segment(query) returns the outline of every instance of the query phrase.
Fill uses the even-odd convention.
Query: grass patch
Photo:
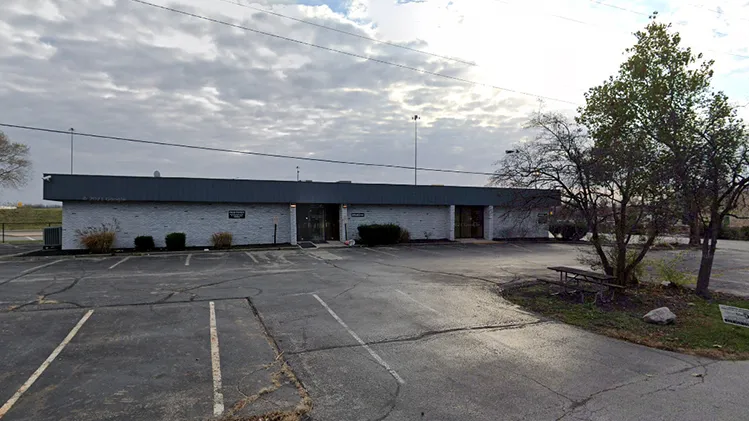
[[[536,313],[601,334],[656,348],[719,359],[739,360],[749,358],[749,328],[724,324],[717,304],[749,308],[749,299],[714,293],[712,300],[706,301],[687,289],[665,288],[654,285],[645,285],[620,294],[612,303],[594,304],[593,294],[565,293],[559,288],[543,284],[532,284],[507,290],[502,293],[505,298]],[[675,324],[662,326],[645,323],[641,317],[651,309],[667,306],[677,317]]]
[[[0,223],[5,223],[5,231],[20,230],[33,230],[42,229],[49,226],[50,222],[54,226],[60,226],[62,219],[62,208],[38,208],[23,207],[15,209],[0,209]]]

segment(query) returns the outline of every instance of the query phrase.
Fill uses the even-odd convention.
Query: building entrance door
[[[314,204],[301,204],[297,206],[297,240],[317,242],[332,241],[339,239],[338,222],[338,214],[339,210],[337,205]]]
[[[455,213],[455,238],[483,238],[484,216],[484,209],[480,206],[456,206]]]

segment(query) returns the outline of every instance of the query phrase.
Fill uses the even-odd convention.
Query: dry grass
[[[705,300],[695,295],[691,290],[683,288],[665,288],[654,285],[644,285],[621,294],[612,302],[604,304],[595,303],[593,295],[583,295],[579,292],[567,294],[545,284],[531,284],[507,290],[503,294],[507,299],[537,313],[601,334],[656,348],[717,359],[738,360],[749,359],[749,329],[723,323],[717,304],[749,308],[749,299],[714,293],[712,300]],[[645,323],[641,317],[650,310],[665,306],[677,315],[676,324],[663,326]]]
[[[214,248],[219,249],[227,249],[231,247],[233,238],[232,234],[229,232],[219,232],[213,234],[211,240]]]
[[[83,246],[90,251],[96,253],[105,253],[110,252],[116,236],[115,232],[108,231],[106,232],[101,232],[91,233],[79,236],[79,240],[82,246]]]

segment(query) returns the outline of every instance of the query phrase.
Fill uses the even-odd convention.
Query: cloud
[[[488,172],[508,147],[529,135],[521,126],[540,106],[534,97],[464,83],[351,57],[138,4],[127,0],[6,0],[0,22],[0,95],[3,122],[198,145],[332,159],[413,165],[413,114],[419,114],[419,166]],[[285,1],[243,3],[344,30],[478,63],[476,67],[399,49],[269,15],[225,1],[152,0],[158,3],[295,39],[365,56],[526,92],[580,102],[584,91],[615,71],[633,37],[629,34],[645,25],[646,17],[579,0],[526,2],[458,1],[403,2],[360,0],[298,4]],[[164,176],[294,179],[299,165],[303,179],[411,183],[412,171],[303,162],[178,149],[75,137],[76,173],[149,175],[158,168]],[[672,17],[685,22],[684,37],[688,44],[746,55],[746,29],[732,16],[741,16],[739,9],[724,5],[722,14],[673,6]],[[0,201],[41,202],[41,172],[68,172],[70,142],[67,136],[5,129],[10,138],[31,145],[35,177],[25,190],[0,192]],[[719,87],[745,103],[749,59],[715,53]],[[486,177],[423,172],[419,178],[422,183],[484,185]],[[574,106],[546,101],[543,108],[571,111]],[[626,7],[647,13],[653,5],[633,2]],[[574,18],[579,24],[554,15]]]

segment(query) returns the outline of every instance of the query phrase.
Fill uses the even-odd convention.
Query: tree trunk
[[[614,271],[612,266],[608,259],[600,238],[597,225],[592,225],[591,223],[592,227],[591,232],[592,230],[591,242],[594,246],[596,252],[600,260],[605,274],[613,276],[614,275]]]
[[[720,220],[719,215],[712,215],[710,219],[710,224],[705,231],[704,239],[702,247],[701,259],[696,288],[696,294],[705,298],[710,298],[709,285],[714,257],[717,244]]]
[[[689,216],[689,230],[690,228],[689,237],[689,246],[699,246],[701,243],[701,237],[700,233],[701,223],[698,213],[690,209]]]

